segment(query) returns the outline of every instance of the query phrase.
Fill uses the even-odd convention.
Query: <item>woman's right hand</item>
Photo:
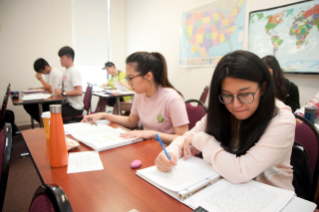
[[[91,122],[92,125],[93,123],[94,122],[103,118],[103,113],[95,113],[97,114],[93,114],[84,116],[84,118],[80,121],[83,122]]]
[[[167,153],[171,156],[171,160],[169,160],[164,152],[161,152],[157,157],[155,160],[155,164],[158,170],[163,172],[167,172],[170,171],[173,166],[177,165],[176,160],[176,158],[174,154],[170,152]]]

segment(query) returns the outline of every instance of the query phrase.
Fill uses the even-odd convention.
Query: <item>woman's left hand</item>
[[[122,133],[120,137],[125,138],[123,139],[134,138],[133,142],[136,141],[141,138],[144,139],[153,139],[153,137],[155,133],[153,131],[149,130],[132,130],[134,131],[129,131],[125,133]]]
[[[182,149],[182,155],[184,156],[184,160],[187,160],[187,155],[189,155],[194,156],[198,150],[194,147],[192,145],[192,140],[194,136],[192,135],[191,135],[186,138],[185,138]]]

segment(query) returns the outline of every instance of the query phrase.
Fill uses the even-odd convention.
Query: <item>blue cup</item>
[[[305,109],[305,113],[304,117],[308,120],[313,124],[314,124],[315,119],[317,112],[318,108],[313,106],[306,106]]]

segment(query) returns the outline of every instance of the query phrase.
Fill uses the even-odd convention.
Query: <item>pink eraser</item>
[[[134,160],[131,164],[131,168],[136,168],[140,167],[142,163],[141,160]]]

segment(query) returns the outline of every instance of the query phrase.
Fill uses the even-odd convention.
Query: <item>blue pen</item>
[[[158,135],[159,134],[156,134],[157,140],[158,140],[166,155],[169,160],[171,160],[171,158],[167,151],[166,150],[163,144],[163,143]]]

